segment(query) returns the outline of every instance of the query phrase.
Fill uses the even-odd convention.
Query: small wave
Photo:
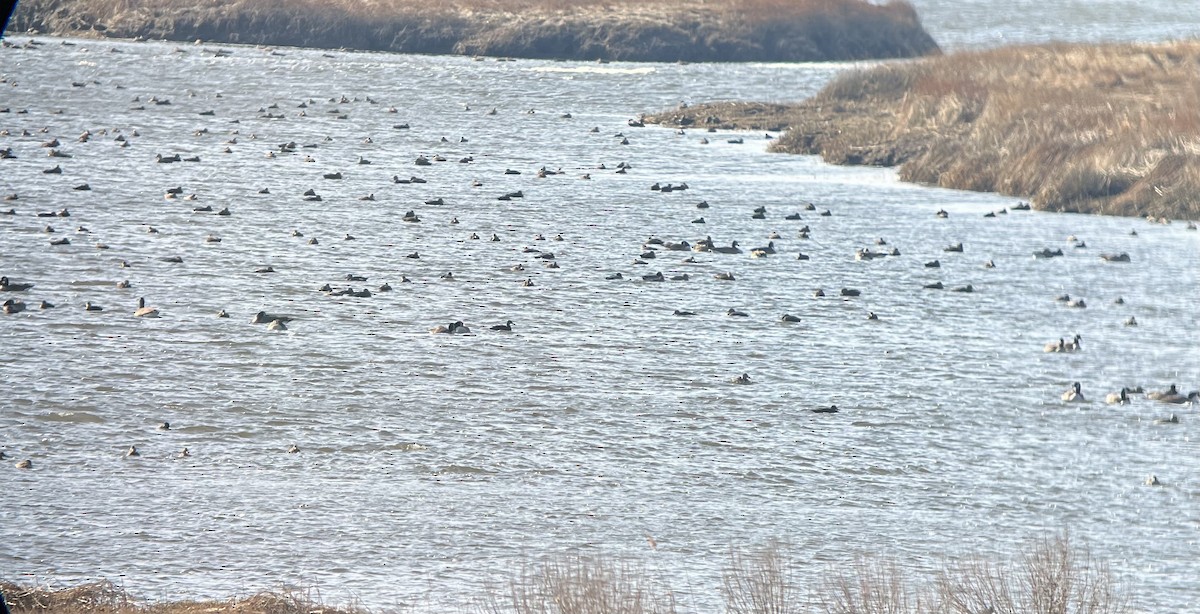
[[[564,73],[583,74],[625,74],[632,75],[636,74],[640,75],[656,73],[655,67],[641,67],[621,68],[599,65],[597,66],[580,66],[568,67],[548,66],[536,67],[529,69],[534,72]]]
[[[52,422],[87,424],[100,424],[107,423],[105,419],[97,415],[86,412],[51,412],[40,417],[43,421]]]

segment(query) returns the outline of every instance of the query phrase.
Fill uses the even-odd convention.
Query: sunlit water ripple
[[[1178,223],[1026,212],[983,218],[1016,200],[902,184],[888,170],[829,167],[812,158],[766,154],[764,135],[628,127],[625,120],[687,100],[799,98],[814,92],[844,65],[599,65],[344,53],[235,47],[223,58],[192,45],[44,40],[43,47],[2,51],[1,143],[18,157],[0,161],[0,186],[19,215],[0,217],[0,263],[12,280],[34,282],[25,313],[2,317],[0,446],[9,456],[0,472],[0,577],[69,582],[107,576],[148,597],[222,596],[281,583],[314,585],[335,600],[356,596],[369,606],[432,609],[479,595],[527,562],[572,551],[634,558],[672,579],[685,610],[711,611],[729,548],[783,537],[797,547],[806,579],[864,553],[894,556],[918,569],[936,568],[947,554],[1010,555],[1030,539],[1067,528],[1106,558],[1147,610],[1182,611],[1195,602],[1199,416],[1193,406],[1063,404],[1058,395],[1076,380],[1093,400],[1124,385],[1200,387],[1196,300],[1200,237]],[[773,230],[779,254],[766,257],[661,251],[646,265],[631,264],[647,236],[763,246]],[[395,291],[366,298],[332,298],[316,290],[323,284],[375,288],[388,281]],[[248,322],[259,309],[296,317],[282,334]],[[1043,354],[1045,341],[1081,333],[1082,353]],[[460,319],[476,330],[472,336],[428,334],[430,327]],[[858,263],[854,249],[894,247],[903,255]],[[138,296],[163,311],[161,320],[131,317]],[[971,294],[922,290],[935,280],[976,288]],[[71,158],[48,158],[41,144],[56,135]],[[687,282],[642,282],[654,271],[692,275]],[[561,269],[547,269],[525,246],[554,252]],[[199,163],[155,164],[156,153],[201,157]],[[1087,299],[1088,309],[1068,309],[1053,299],[1063,293]],[[686,192],[651,192],[654,183],[688,183]],[[265,157],[287,141],[318,146]],[[1124,251],[1132,263],[1104,263],[1098,254]],[[191,211],[202,205],[231,208],[231,217]],[[1046,246],[1067,252],[1049,261],[1030,256]],[[162,198],[175,185],[197,201]],[[392,176],[426,178],[426,184],[392,184]],[[835,297],[841,287],[862,289],[859,299]],[[22,457],[34,460],[32,472],[12,468]],[[511,318],[514,333],[487,330]],[[34,217],[66,207],[70,218]],[[417,155],[449,159],[416,167]],[[1151,424],[1174,411],[1180,424]],[[808,412],[834,403],[839,414]],[[399,221],[411,208],[423,222]],[[116,127],[131,145],[115,147]],[[536,178],[541,166],[564,174]],[[753,385],[730,384],[743,371]],[[1143,486],[1150,473],[1166,486]],[[107,308],[87,314],[84,300]],[[313,187],[323,201],[301,199]]]

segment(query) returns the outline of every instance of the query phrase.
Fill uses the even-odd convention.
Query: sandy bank
[[[671,125],[762,130],[788,128],[789,132],[773,144],[774,151],[820,155],[830,163],[897,166],[903,180],[961,189],[992,191],[1028,199],[1045,210],[1200,219],[1200,85],[1200,41],[1152,45],[1046,45],[1013,47],[927,58],[908,63],[894,63],[844,74],[811,99],[794,105],[735,103],[717,103],[664,112],[647,119]]]
[[[809,61],[910,57],[938,52],[937,45],[921,25],[913,7],[902,0],[879,6],[860,0],[720,0],[712,3],[701,0],[596,3],[577,0],[492,0],[434,3],[400,0],[360,3],[295,0],[22,0],[9,27],[12,32],[34,31],[55,34],[279,45],[435,54],[458,54],[582,60],[685,61]]]

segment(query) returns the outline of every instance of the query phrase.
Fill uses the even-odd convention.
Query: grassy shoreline
[[[21,0],[9,29],[63,35],[219,42],[436,54],[455,54],[579,60],[684,61],[816,61],[911,57],[940,52],[935,42],[923,28],[914,8],[904,0],[878,5],[862,0],[613,0],[604,4],[579,0],[455,0],[433,4],[407,0],[378,0],[374,2],[329,2],[313,0]]]
[[[772,151],[817,155],[834,164],[897,166],[902,180],[951,188],[994,192],[1029,199],[1041,210],[1196,220],[1200,213],[1200,105],[1200,40],[1159,44],[1054,44],[1010,47],[886,64],[842,75],[812,98],[797,104],[712,103],[663,112],[647,117],[647,121],[669,125],[760,130],[787,128],[788,133],[773,143]]]
[[[1124,614],[1131,611],[1126,597],[1105,563],[1092,557],[1087,548],[1072,544],[1066,533],[1031,543],[1016,559],[1000,562],[970,557],[947,562],[929,576],[917,577],[893,560],[862,558],[842,567],[828,569],[814,587],[801,587],[798,578],[799,561],[809,557],[775,540],[758,548],[733,550],[721,574],[720,595],[728,614],[861,614],[865,612],[890,612],[898,614],[967,614],[976,612],[1063,614]],[[504,614],[674,614],[680,610],[668,580],[639,566],[598,558],[568,558],[548,561],[524,570],[504,589],[479,597],[450,611]],[[322,614],[367,614],[362,606],[329,607],[306,591],[269,592],[229,601],[145,603],[111,583],[103,581],[60,590],[14,584],[0,580],[0,590],[6,595],[13,614]]]

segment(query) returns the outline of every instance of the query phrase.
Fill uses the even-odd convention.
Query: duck
[[[726,313],[727,316],[740,317],[747,317],[750,315],[745,312],[737,310],[733,308],[729,308]]]
[[[2,276],[0,279],[0,291],[17,292],[21,292],[26,291],[34,287],[35,284],[31,283],[14,283],[6,276]]]
[[[134,317],[155,318],[160,318],[160,313],[157,308],[150,307],[146,307],[144,297],[139,297],[137,304],[138,306],[134,313]]]
[[[1044,353],[1063,352],[1067,352],[1064,338],[1060,338],[1057,342],[1050,342],[1045,344],[1044,349]]]
[[[455,322],[452,322],[447,325],[439,325],[430,330],[431,334],[454,334],[460,326],[464,326],[460,320]]]
[[[724,254],[740,254],[742,252],[737,241],[732,241],[731,245],[727,247],[725,246],[712,246],[709,251]]]
[[[102,311],[103,307],[94,304],[87,300],[84,305],[84,311]]]
[[[1086,398],[1081,394],[1081,385],[1079,382],[1075,382],[1069,390],[1061,394],[1061,399],[1065,402],[1086,402]]]
[[[961,242],[946,247],[942,250],[945,252],[963,252],[963,245]]]
[[[836,405],[832,405],[828,407],[820,407],[809,410],[814,413],[838,413],[839,409]]]
[[[1163,394],[1154,399],[1164,403],[1175,404],[1185,404],[1200,401],[1200,392],[1194,391],[1186,395],[1177,392],[1173,394]]]
[[[1144,484],[1148,486],[1162,486],[1163,484],[1155,475],[1151,474],[1144,479]]]
[[[489,330],[498,331],[513,331],[512,327],[514,323],[512,320],[507,320],[506,323],[491,326]]]
[[[1082,339],[1080,334],[1076,334],[1071,341],[1066,342],[1064,345],[1064,352],[1072,352],[1081,350],[1081,343]]]
[[[270,322],[267,326],[267,330],[272,331],[284,331],[288,330],[288,329],[284,321],[280,319],[275,319]]]
[[[187,458],[191,456],[191,455],[187,447],[185,447],[177,454],[177,458]]]
[[[791,323],[800,322],[801,318],[786,313],[781,316],[781,321],[787,323]]]
[[[26,305],[23,301],[16,299],[6,299],[2,305],[2,309],[5,314],[14,314],[22,312],[26,309]]]
[[[1101,254],[1100,258],[1107,262],[1129,262],[1132,260],[1127,252],[1122,252],[1118,254]]]
[[[673,315],[678,316],[684,317],[693,316],[697,315],[696,312],[676,309],[673,313]]]
[[[752,383],[749,374],[744,373],[731,379],[732,383],[741,385],[748,384]]]
[[[20,461],[15,464],[15,468],[20,469],[33,469],[33,462],[29,459],[25,459]]]
[[[140,456],[140,454],[136,447],[131,445],[125,453],[124,456],[127,457],[136,457]]]
[[[1128,388],[1122,387],[1119,392],[1109,393],[1105,399],[1107,404],[1117,404],[1124,405],[1129,403],[1130,401],[1128,397]]]
[[[296,454],[301,452],[301,450],[298,445],[294,444],[291,444],[287,450],[287,453],[292,454]]]
[[[727,281],[732,281],[737,280],[732,272],[722,272],[714,275],[714,279],[718,280]]]
[[[840,288],[840,295],[844,297],[857,297],[861,295],[861,291],[856,289],[844,288]]]
[[[1129,318],[1124,321],[1124,325],[1128,327],[1134,327],[1138,326],[1138,322],[1134,316],[1130,316]]]
[[[280,322],[284,324],[290,322],[294,319],[291,317],[269,314],[264,311],[258,311],[251,321],[251,323],[258,324],[271,324],[275,322]]]
[[[1153,420],[1153,424],[1178,424],[1180,421],[1176,414],[1172,413],[1169,417],[1165,418],[1158,418]]]

